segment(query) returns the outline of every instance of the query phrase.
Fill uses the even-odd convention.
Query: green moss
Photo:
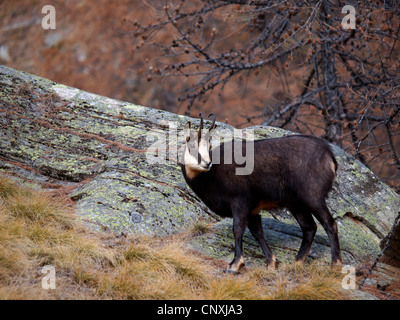
[[[198,198],[194,196],[184,181],[178,165],[174,163],[149,165],[145,153],[132,150],[137,149],[145,150],[150,146],[145,137],[154,134],[167,134],[170,120],[181,130],[188,120],[192,121],[194,127],[198,126],[199,120],[103,97],[59,84],[5,67],[0,66],[0,99],[13,114],[1,113],[8,125],[0,128],[2,135],[0,146],[4,161],[0,159],[0,173],[9,171],[19,179],[37,186],[49,183],[76,188],[72,194],[76,204],[77,214],[93,228],[107,227],[115,232],[158,235],[167,235],[185,230],[194,220],[216,221],[215,217]],[[339,164],[339,170],[334,189],[330,194],[327,202],[332,213],[339,223],[339,235],[345,262],[359,261],[365,255],[375,256],[379,251],[379,241],[390,229],[400,206],[400,198],[371,173],[367,168],[340,149],[332,145]],[[265,214],[263,220],[266,238],[279,260],[287,262],[293,261],[301,242],[301,230],[290,214]],[[222,220],[215,225],[216,232],[203,235],[194,239],[193,246],[206,254],[229,261],[232,257],[233,243],[231,220]],[[329,242],[323,229],[320,226],[311,253],[311,259],[330,260]],[[244,237],[246,260],[250,263],[264,263],[262,252],[250,233],[246,232]],[[292,133],[278,128],[254,126],[255,139],[280,137]],[[49,105],[41,103],[41,97],[56,92],[60,98],[60,102]],[[17,93],[25,84],[31,93],[24,95]],[[219,122],[218,130],[234,130],[229,126]]]

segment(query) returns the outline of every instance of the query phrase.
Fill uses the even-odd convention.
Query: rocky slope
[[[195,238],[190,245],[204,254],[229,261],[232,257],[233,239],[231,233],[231,219],[221,220],[212,212],[193,194],[184,181],[179,168],[178,159],[182,143],[182,128],[189,118],[92,94],[9,68],[0,65],[0,173],[12,176],[19,181],[37,188],[61,189],[67,192],[75,203],[77,214],[91,227],[96,229],[107,228],[118,234],[123,233],[149,234],[162,236],[183,231],[199,220],[212,223],[214,231]],[[341,149],[332,146],[340,166],[334,188],[327,201],[329,208],[338,222],[339,234],[344,262],[348,264],[357,264],[367,260],[373,261],[381,252],[380,244],[392,229],[400,207],[400,197],[382,182],[368,169]],[[267,240],[280,261],[292,261],[301,241],[301,229],[287,211],[263,212],[263,222]],[[329,240],[320,225],[310,255],[314,258],[329,260],[330,253]],[[250,234],[245,233],[245,253],[248,262],[261,261],[261,252]],[[258,126],[251,128],[256,138],[276,137],[292,133],[275,128]],[[398,260],[398,227],[388,254]],[[219,123],[219,130],[234,130],[230,126]],[[199,124],[197,119],[190,119],[195,127]]]

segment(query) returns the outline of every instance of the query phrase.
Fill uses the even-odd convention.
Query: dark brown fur
[[[274,139],[260,140],[254,142],[254,171],[249,175],[235,175],[236,164],[224,164],[224,144],[220,145],[221,164],[213,164],[209,171],[200,173],[192,179],[188,178],[185,171],[185,165],[181,168],[187,183],[206,205],[217,214],[224,217],[234,217],[233,225],[235,240],[235,257],[227,271],[237,272],[242,264],[242,236],[247,225],[266,255],[268,265],[275,265],[275,259],[264,238],[259,213],[260,209],[268,209],[278,207],[288,208],[299,223],[303,232],[303,240],[296,260],[304,261],[309,252],[317,227],[312,217],[313,214],[324,228],[330,238],[333,263],[341,263],[341,258],[336,223],[326,206],[325,199],[332,187],[337,168],[337,162],[329,146],[321,139],[310,136],[296,135]],[[245,148],[243,143],[243,154]]]

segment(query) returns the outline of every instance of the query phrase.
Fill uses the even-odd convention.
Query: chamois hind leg
[[[249,222],[248,226],[251,233],[252,234],[259,244],[267,260],[267,264],[268,268],[276,269],[277,265],[276,258],[274,254],[273,254],[264,237],[264,235],[261,222],[261,218],[259,214],[255,215],[251,215],[249,218]]]
[[[309,254],[311,247],[317,228],[317,226],[311,214],[310,210],[304,207],[300,206],[290,208],[290,211],[300,225],[303,235],[301,245],[295,260],[299,262],[304,262]]]
[[[324,228],[330,240],[331,249],[332,263],[333,265],[337,264],[341,265],[342,263],[341,253],[339,244],[337,224],[326,205],[325,200],[323,200],[320,205],[313,209],[313,213],[314,215]]]

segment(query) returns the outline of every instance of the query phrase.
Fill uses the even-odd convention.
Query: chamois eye
[[[189,147],[189,151],[194,150],[195,150],[196,147],[194,143],[191,143],[187,146]]]

